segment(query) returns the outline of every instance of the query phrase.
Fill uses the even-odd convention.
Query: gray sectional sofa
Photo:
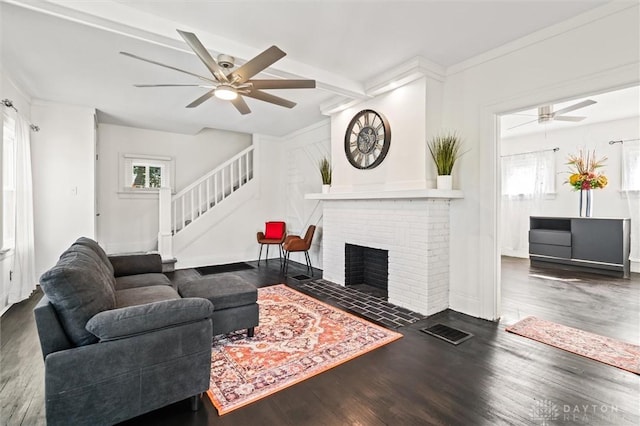
[[[160,255],[151,254],[109,257],[95,241],[81,237],[62,255],[55,266],[41,276],[40,283],[45,295],[34,310],[45,366],[45,395],[47,425],[92,425],[113,424],[178,401],[191,398],[192,408],[197,409],[199,395],[209,388],[213,304],[204,298],[181,298],[163,273]]]

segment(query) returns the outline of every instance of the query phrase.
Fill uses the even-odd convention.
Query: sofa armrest
[[[86,329],[99,338],[102,342],[134,336],[162,329],[209,318],[213,313],[213,305],[209,300],[201,298],[183,298],[163,301],[104,311],[93,316],[86,324]]]
[[[73,346],[62,327],[55,309],[45,294],[43,295],[37,306],[34,309],[34,314],[41,347],[44,359],[50,353],[72,348]]]
[[[114,269],[114,276],[116,277],[128,275],[133,275],[147,273],[162,273],[162,257],[158,254],[154,253],[152,254],[139,254],[125,255],[109,256],[109,259]]]

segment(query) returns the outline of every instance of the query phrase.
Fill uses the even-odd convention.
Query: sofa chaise
[[[202,298],[182,298],[171,285],[170,281],[163,273],[160,255],[150,254],[109,257],[95,241],[82,237],[62,254],[56,265],[41,276],[40,283],[45,295],[34,310],[45,366],[45,396],[47,425],[91,425],[114,424],[175,402],[191,398],[192,409],[197,409],[200,395],[209,388],[213,306],[209,300]]]

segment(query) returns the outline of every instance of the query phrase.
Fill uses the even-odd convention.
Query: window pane
[[[143,188],[145,187],[146,177],[146,166],[134,165],[133,168],[133,182],[132,187],[137,188]]]
[[[156,188],[161,188],[161,183],[162,169],[163,168],[159,167],[150,166],[149,169],[149,187]]]

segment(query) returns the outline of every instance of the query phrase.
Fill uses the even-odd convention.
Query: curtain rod
[[[613,145],[614,144],[627,142],[636,141],[640,140],[640,139],[636,138],[635,139],[619,140],[613,140],[609,141],[609,145]]]
[[[0,101],[5,107],[11,108],[17,112],[15,113],[18,113],[18,109],[14,106],[12,101],[8,99],[2,99],[4,100]],[[32,131],[37,132],[40,130],[39,126],[35,125],[36,124],[29,123],[29,125]]]
[[[540,150],[518,153],[505,155],[501,156],[501,158],[506,157],[519,155],[523,155],[527,154],[543,152],[550,151],[556,152],[559,151],[560,147],[557,147],[553,148]]]

